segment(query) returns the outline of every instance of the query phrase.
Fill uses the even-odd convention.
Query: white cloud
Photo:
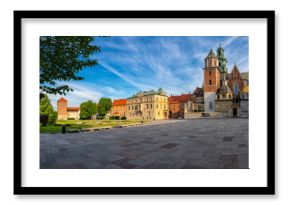
[[[69,101],[68,106],[73,107],[78,107],[80,104],[81,103],[85,101],[92,100],[93,102],[97,102],[99,98],[103,96],[103,94],[102,93],[95,90],[93,86],[94,85],[87,85],[80,83],[82,82],[77,83],[75,82],[71,82],[69,83],[65,83],[68,85],[73,89],[73,92],[69,92],[64,96],[58,95],[54,95],[50,94],[48,95],[51,101],[54,108],[56,109],[57,105],[57,101],[60,97],[64,97],[65,98]]]
[[[103,62],[100,62],[99,64],[106,69],[116,75],[120,78],[128,83],[133,86],[141,90],[145,88],[146,89],[152,89],[152,87],[150,85],[146,84],[139,83],[137,82],[127,75],[120,72],[116,69],[109,65]]]
[[[104,52],[95,56],[98,60],[104,71],[111,73],[120,79],[114,79],[112,83],[105,78],[96,80],[96,82],[79,81],[66,83],[72,87],[74,91],[69,93],[65,96],[69,101],[69,106],[78,106],[81,102],[89,100],[97,101],[102,97],[110,97],[111,99],[126,98],[139,91],[155,89],[162,87],[168,94],[179,95],[177,94],[192,92],[197,86],[201,87],[203,82],[203,69],[204,59],[212,47],[215,52],[221,43],[225,50],[228,61],[228,67],[230,72],[235,61],[237,61],[238,68],[243,72],[248,70],[248,56],[241,56],[241,50],[237,47],[232,46],[239,37],[235,36],[226,38],[226,40],[221,42],[208,40],[202,37],[166,38],[154,38],[145,43],[133,37],[120,37],[116,42],[113,38],[103,45],[109,48],[109,52]],[[56,103],[60,96],[58,95],[49,95],[55,108]]]

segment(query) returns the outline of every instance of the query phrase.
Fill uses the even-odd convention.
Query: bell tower
[[[227,59],[226,59],[224,54],[224,50],[221,46],[221,43],[220,46],[217,50],[217,55],[219,63],[219,67],[221,74],[221,78],[220,80],[222,81],[226,80],[226,76],[228,71],[227,64]]]
[[[218,89],[220,86],[220,71],[218,58],[215,54],[212,49],[211,49],[208,55],[204,60],[205,64],[204,71],[204,100],[205,112],[213,112],[215,111],[215,107],[216,93]]]

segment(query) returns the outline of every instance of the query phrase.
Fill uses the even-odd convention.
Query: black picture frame
[[[189,195],[196,194],[200,195],[209,194],[220,195],[218,194],[237,195],[245,194],[250,195],[260,194],[258,195],[270,195],[275,194],[275,11],[14,11],[14,194],[19,195],[45,195],[49,194],[60,195],[74,195],[78,194],[83,195],[93,195],[91,194],[106,195],[110,194],[119,195],[127,194],[134,195]],[[235,19],[267,19],[267,80],[271,85],[268,82],[267,93],[267,183],[267,187],[26,187],[22,186],[22,162],[21,158],[22,152],[21,146],[22,142],[21,100],[23,95],[21,85],[21,78],[23,71],[21,66],[22,58],[21,50],[22,46],[21,37],[22,39],[22,19],[27,19],[36,18],[40,19],[57,18],[138,18],[142,19],[149,18],[214,18],[224,19],[228,18]]]

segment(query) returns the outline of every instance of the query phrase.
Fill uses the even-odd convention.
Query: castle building
[[[174,97],[176,96],[170,96],[169,98],[168,96],[169,106],[169,117],[172,118],[178,118],[179,114],[179,101],[175,98]]]
[[[149,91],[138,92],[138,93],[127,99],[126,118],[129,119],[136,119],[151,120],[168,119],[169,114],[168,107],[168,98],[165,92],[164,92],[161,88],[156,91],[153,90]]]
[[[204,66],[203,70],[204,76],[203,84],[202,88],[196,88],[191,97],[189,103],[185,106],[184,111],[184,118],[197,118],[201,116],[198,112],[208,113],[212,116],[221,117],[228,117],[235,116],[248,117],[248,97],[249,97],[248,93],[249,85],[248,72],[240,73],[240,72],[236,64],[233,67],[230,73],[228,73],[227,60],[224,54],[224,50],[220,45],[217,51],[217,56],[211,48],[207,56],[204,60]]]
[[[115,99],[112,104],[111,113],[110,111],[111,115],[115,116],[124,117],[126,116],[127,104],[127,100],[125,99]]]
[[[227,60],[224,54],[224,49],[220,46],[217,50],[217,57],[211,48],[209,55],[205,58],[204,79],[204,100],[205,112],[213,113],[218,114],[224,116],[241,116],[241,107],[240,102],[243,88],[248,85],[248,73],[240,73],[238,68],[236,64],[234,65],[230,74],[228,74],[227,64]],[[243,101],[246,102],[246,99]]]
[[[188,103],[185,104],[184,114],[184,118],[186,119],[195,118],[200,118],[202,113],[204,112],[204,93],[203,88],[197,87],[196,88],[193,92],[189,99]]]
[[[192,99],[192,111],[195,112],[204,112],[204,93],[203,88],[201,88],[197,87],[193,92]]]
[[[80,116],[80,108],[78,107],[68,107],[68,102],[65,98],[61,97],[57,102],[58,120],[70,120],[68,119],[75,120],[79,120]]]
[[[184,113],[190,105],[189,105],[192,94],[188,93],[190,94],[183,94],[175,96],[172,96],[168,97],[169,107],[169,112],[170,118],[177,118],[179,117],[184,118]]]

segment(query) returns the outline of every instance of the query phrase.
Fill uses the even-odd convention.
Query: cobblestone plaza
[[[92,132],[71,133],[63,134],[40,134],[40,168],[45,169],[152,169],[245,169],[249,168],[248,161],[248,118],[224,118],[222,119],[202,119],[180,120],[171,120],[157,121],[153,123],[135,127],[117,128]]]

